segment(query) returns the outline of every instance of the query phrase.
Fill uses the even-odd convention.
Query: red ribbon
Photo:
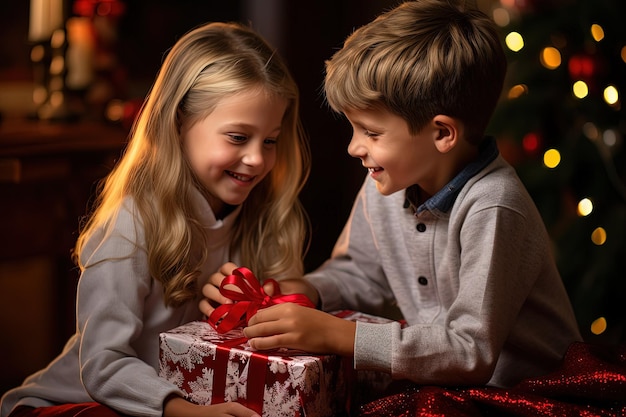
[[[255,276],[248,268],[240,267],[234,270],[232,274],[225,277],[220,286],[220,293],[235,303],[229,304],[224,304],[216,308],[207,319],[208,323],[219,333],[225,333],[235,328],[245,326],[253,315],[259,310],[273,305],[290,302],[315,309],[315,306],[305,294],[281,294],[278,283],[273,279],[265,280],[272,285],[274,296],[268,296]],[[237,290],[226,288],[233,285]]]

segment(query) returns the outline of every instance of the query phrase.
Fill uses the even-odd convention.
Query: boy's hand
[[[244,334],[249,340],[250,346],[258,350],[262,350],[278,348],[289,348],[314,353],[329,353],[350,356],[354,355],[354,342],[356,327],[356,322],[339,318],[325,312],[291,303],[285,303],[276,305],[260,310],[252,317],[244,330]]]
[[[218,306],[224,304],[232,304],[233,301],[223,296],[220,292],[220,286],[225,277],[232,274],[233,270],[239,267],[235,263],[229,262],[221,266],[218,272],[211,275],[208,281],[202,288],[202,293],[204,297],[199,303],[199,310],[208,318],[213,311]],[[319,295],[316,289],[306,280],[299,278],[291,278],[278,281],[281,294],[304,294],[311,300],[314,305],[317,305],[319,301]],[[267,295],[271,296],[275,295],[271,284],[265,284],[263,289]]]
[[[202,293],[204,297],[199,304],[200,311],[208,318],[218,305],[225,304],[232,304],[232,300],[225,297],[220,293],[220,286],[224,278],[228,275],[232,274],[232,271],[238,267],[237,265],[231,262],[228,262],[221,266],[219,270],[210,276],[208,281],[202,288]]]

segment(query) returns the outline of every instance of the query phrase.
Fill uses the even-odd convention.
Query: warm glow
[[[587,136],[590,140],[595,140],[599,139],[600,135],[600,132],[596,126],[591,122],[586,122],[583,126],[583,131],[586,137]]]
[[[592,232],[591,239],[594,244],[598,245],[602,245],[606,242],[607,236],[606,231],[602,227],[598,227]]]
[[[621,56],[622,60],[626,63],[626,46],[624,46],[623,48],[622,46],[621,52]]]
[[[533,132],[526,134],[522,140],[522,146],[526,152],[530,153],[534,153],[535,152],[539,149],[540,141],[539,135]]]
[[[508,91],[507,97],[510,99],[514,99],[519,97],[528,92],[528,87],[523,84],[519,84],[514,86]]]
[[[559,164],[561,160],[561,156],[558,150],[554,149],[548,149],[544,154],[543,161],[545,166],[549,168],[556,168]]]
[[[594,23],[591,27],[591,32],[592,36],[596,42],[600,42],[604,37],[604,32],[603,28],[599,25]]]
[[[619,95],[618,91],[616,87],[612,85],[609,85],[609,86],[605,88],[603,95],[604,99],[609,105],[613,105],[617,103],[619,99]]]
[[[517,52],[522,49],[524,45],[524,41],[522,37],[519,33],[515,32],[511,32],[506,36],[505,41],[506,44],[509,49],[515,52]]]
[[[547,47],[542,50],[540,56],[540,60],[543,66],[549,69],[554,69],[558,68],[561,64],[561,54],[556,48],[552,47]]]
[[[587,198],[583,198],[578,204],[577,211],[579,216],[588,216],[593,210],[593,204],[591,200]]]
[[[510,22],[510,17],[509,12],[505,8],[499,7],[500,8],[495,8],[492,13],[493,19],[496,24],[501,27],[503,27],[507,26]]]
[[[573,92],[575,96],[576,97],[580,99],[585,98],[588,94],[588,87],[586,83],[582,81],[578,81],[573,84]]]
[[[607,328],[607,322],[605,318],[603,317],[599,317],[598,319],[594,320],[592,324],[591,325],[591,332],[596,335],[602,334]]]
[[[608,129],[603,133],[602,137],[603,141],[608,147],[612,147],[616,145],[618,141],[618,133],[616,130],[612,129]]]

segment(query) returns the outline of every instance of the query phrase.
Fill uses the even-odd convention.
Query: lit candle
[[[53,31],[63,27],[64,23],[64,13],[63,0],[30,0],[29,40],[33,42],[44,41],[49,40]]]

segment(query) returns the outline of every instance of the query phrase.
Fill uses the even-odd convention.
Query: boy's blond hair
[[[326,63],[325,92],[328,103],[338,113],[350,108],[363,109],[381,106],[406,120],[412,134],[418,133],[437,113],[457,118],[464,123],[467,140],[475,144],[482,139],[501,92],[506,70],[506,58],[494,24],[486,15],[478,10],[465,7],[461,0],[417,0],[404,3],[380,16],[368,24],[358,29],[346,39],[343,48],[336,52]]]
[[[81,269],[89,267],[80,256],[88,240],[99,228],[111,228],[125,198],[132,197],[144,227],[150,274],[163,284],[165,305],[177,306],[198,296],[197,280],[201,266],[210,249],[202,239],[205,233],[193,208],[194,188],[201,188],[184,154],[180,129],[183,121],[198,122],[209,116],[221,98],[258,88],[286,99],[289,104],[283,119],[277,145],[276,162],[271,172],[250,193],[239,214],[231,241],[231,254],[240,254],[242,264],[252,269],[261,278],[271,277],[300,276],[303,272],[302,258],[305,247],[308,222],[298,197],[308,175],[310,167],[308,144],[299,119],[299,91],[284,62],[266,42],[248,27],[233,23],[209,23],[201,26],[184,35],[168,53],[134,126],[125,154],[103,184],[93,212],[78,239],[74,255]]]

